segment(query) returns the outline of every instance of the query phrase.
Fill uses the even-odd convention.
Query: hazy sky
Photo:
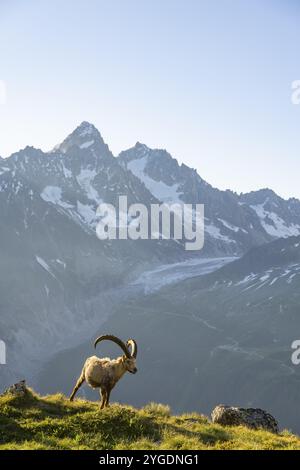
[[[151,147],[165,148],[180,161],[196,168],[201,176],[215,186],[244,192],[268,186],[284,197],[295,196],[300,198],[300,164],[299,159],[300,129],[300,106],[291,105],[291,82],[300,78],[300,5],[298,0],[38,0],[0,0],[0,82],[0,145],[0,155],[5,157],[29,144],[47,150],[64,139],[81,121],[88,120],[95,124],[115,155],[139,141]],[[7,97],[3,104],[3,81],[6,85]]]

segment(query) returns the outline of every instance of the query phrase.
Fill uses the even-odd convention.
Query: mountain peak
[[[85,121],[83,121],[62,143],[55,147],[54,151],[60,151],[63,153],[67,153],[69,149],[75,146],[83,150],[95,147],[95,146],[107,149],[107,147],[100,133],[96,127],[92,123]]]
[[[144,144],[139,142],[140,141],[137,141],[134,147],[136,149],[150,149],[147,147],[148,146]]]
[[[240,196],[241,200],[244,202],[252,204],[263,204],[267,202],[268,201],[283,201],[283,199],[279,196],[272,190],[268,188],[263,188],[258,190],[249,192],[250,193],[242,193]]]
[[[267,188],[258,189],[260,190],[255,191],[256,193],[262,195],[262,196],[271,197],[278,197],[276,193],[271,189],[266,187]]]
[[[81,140],[86,140],[87,138],[101,140],[99,141],[103,142],[102,136],[101,135],[97,128],[91,123],[87,121],[83,121],[80,125],[76,127],[74,131],[67,137],[67,139],[72,138],[78,138]]]
[[[96,127],[91,123],[87,121],[83,121],[75,130],[74,132],[78,133],[80,136],[93,135],[100,135],[100,134]]]

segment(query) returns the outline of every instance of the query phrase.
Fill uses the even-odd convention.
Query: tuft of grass
[[[300,438],[286,431],[278,435],[272,434],[262,430],[255,431],[242,427],[225,427],[209,423],[208,417],[195,413],[172,416],[168,405],[150,403],[141,409],[115,404],[101,411],[98,404],[80,399],[71,402],[62,394],[41,397],[29,389],[25,397],[17,397],[7,394],[0,397],[0,450],[67,449],[79,450],[84,449],[108,450],[113,449],[140,449],[144,450],[165,449],[169,450],[216,449],[222,450],[231,449],[262,449],[266,450],[281,449],[300,449]]]
[[[166,417],[170,417],[171,413],[171,409],[170,409],[169,405],[160,404],[158,403],[150,402],[150,403],[145,406],[144,405],[143,411],[151,415],[152,416],[166,418]]]

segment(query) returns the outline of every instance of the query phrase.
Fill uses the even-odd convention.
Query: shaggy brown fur
[[[99,388],[102,399],[100,405],[101,409],[109,405],[110,393],[116,384],[127,371],[134,374],[137,372],[136,363],[136,358],[130,355],[128,348],[127,349],[128,354],[122,356],[116,359],[104,358],[101,359],[96,356],[93,356],[87,359],[84,365],[80,376],[71,394],[70,399],[72,401],[81,385],[85,382],[93,388]],[[104,339],[111,339],[111,337],[101,337]]]

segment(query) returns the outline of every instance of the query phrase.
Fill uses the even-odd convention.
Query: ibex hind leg
[[[74,388],[70,397],[70,401],[73,401],[74,397],[78,390],[81,386],[85,380],[85,377],[84,372],[83,370]]]

